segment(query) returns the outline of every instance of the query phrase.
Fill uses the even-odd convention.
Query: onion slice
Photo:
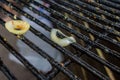
[[[51,31],[51,35],[49,36],[51,36],[51,40],[58,44],[59,45],[63,47],[67,46],[72,43],[75,43],[77,41],[73,38],[75,37],[69,37],[62,33],[60,30],[56,29],[52,29]],[[62,39],[58,37],[57,36],[57,32],[63,35],[64,36],[66,37]]]
[[[5,25],[6,29],[10,32],[17,35],[21,35],[25,33],[29,30],[30,26],[27,22],[20,20],[12,20],[5,23]]]

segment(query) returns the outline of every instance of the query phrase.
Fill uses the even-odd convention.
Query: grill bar
[[[81,50],[82,51],[87,53],[87,54],[95,59],[100,62],[114,70],[118,72],[119,72],[119,68],[116,66],[112,64],[107,61],[100,58],[95,54],[92,52],[91,52],[88,50],[79,45],[79,48],[77,45],[76,48]],[[113,68],[113,66],[114,66],[114,67]]]
[[[84,14],[89,16],[95,19],[97,19],[106,23],[107,24],[114,24],[113,22],[107,19],[100,18],[102,17],[98,15],[85,9],[81,8],[79,8],[81,7],[85,7],[82,5],[78,5],[81,6],[79,7],[76,6],[73,4],[69,2],[60,0],[61,1],[55,1],[61,4],[66,6],[67,7],[71,8],[76,11],[78,11],[84,13]],[[116,21],[120,22],[119,17],[117,16],[103,11],[104,15],[110,17],[112,19],[113,19],[114,22]],[[95,8],[98,10],[99,10],[99,8]],[[87,3],[86,5],[88,5]],[[92,6],[91,5],[91,7],[92,7]],[[113,23],[111,23],[111,22],[112,22]]]
[[[98,10],[97,9],[96,10],[95,9],[93,11],[97,13],[101,13],[102,14],[103,13],[104,14],[104,13],[107,13],[109,15],[109,13],[108,12],[109,12],[115,15],[119,16],[120,13],[120,10],[115,9],[110,7],[103,4],[100,4],[96,2],[88,2],[84,0],[84,2],[88,3],[88,4],[96,6],[97,7],[103,9],[103,10]],[[86,8],[89,8],[89,7],[86,7]],[[104,11],[105,9],[106,11]],[[107,11],[109,11],[107,12]],[[91,9],[92,10],[92,9]],[[106,15],[107,16],[107,15]]]
[[[86,49],[84,49],[82,46],[81,47],[79,47],[80,50],[82,50],[84,52],[86,52],[89,56],[94,57],[95,59],[108,66],[114,70],[119,72],[119,68],[117,66],[115,66],[107,61],[105,61],[103,60],[93,53]],[[114,67],[112,67],[113,65]],[[77,48],[78,48],[78,45]],[[80,46],[80,45],[79,45]],[[83,50],[84,50],[84,51]],[[117,70],[116,70],[117,69]]]
[[[1,59],[0,57],[0,71],[1,71],[5,74],[3,75],[7,75],[5,76],[10,80],[18,80],[16,78],[8,69]]]
[[[90,71],[94,73],[93,74],[97,75],[99,77],[104,80],[108,79],[108,77],[107,77],[98,71],[94,68],[92,67],[81,59],[76,56],[75,56],[68,51],[64,49],[63,49],[59,46],[55,45],[52,41],[47,39],[47,37],[46,39],[44,35],[44,38],[42,35],[41,39],[45,39],[43,40],[49,42],[49,44],[53,45],[54,47],[60,50],[74,60],[79,64],[81,65]],[[40,38],[40,34],[43,35],[39,32],[34,31],[34,32],[37,36],[38,34]],[[30,41],[23,40],[27,42],[25,43],[28,43],[30,45],[28,42]],[[33,45],[30,46],[33,47]],[[32,28],[31,27],[31,29],[32,29]],[[36,48],[35,47],[35,49],[36,49]]]
[[[79,0],[70,0],[70,2],[74,3],[73,3],[78,5],[90,11],[99,14],[99,15],[104,15],[116,19],[118,18],[119,19],[119,16],[116,16],[116,15],[107,12],[108,12],[100,9],[98,8],[101,7],[103,8],[103,6],[97,3],[94,2],[91,2],[91,5],[89,5],[90,4],[90,2],[84,1],[83,3],[82,1],[79,1]],[[91,6],[91,5],[97,5],[97,7]],[[104,8],[107,9],[107,7]],[[85,4],[84,2],[86,2]],[[88,5],[87,3],[89,3]],[[111,9],[109,8],[111,10]],[[113,10],[113,9],[112,10]]]
[[[52,64],[57,68],[63,72],[69,77],[74,80],[81,80],[76,76],[69,70],[65,67],[55,61],[51,58],[49,57],[51,56],[49,56],[44,52],[41,50],[36,46],[29,41],[24,37],[22,40],[23,41],[27,44],[33,49],[36,51],[45,58]],[[40,38],[40,33],[37,33],[39,36]],[[41,39],[43,36],[44,39],[45,35],[44,38],[43,35],[41,35]]]
[[[97,46],[101,46],[102,49],[108,49],[108,51],[110,50],[110,54],[113,51],[111,50],[106,47],[105,47],[103,45],[97,44]],[[38,25],[39,23],[38,22],[39,22],[37,19],[34,20],[36,22],[37,21]],[[84,35],[82,37],[79,38],[82,38],[84,41],[86,38],[83,38]],[[113,52],[117,53],[114,50]],[[95,43],[92,43],[92,44],[95,44]],[[116,55],[116,54],[113,54],[113,55]],[[89,41],[89,39],[87,41]],[[118,56],[119,54],[117,55]],[[32,17],[31,18],[32,19]],[[39,14],[39,13],[38,13]],[[30,17],[29,18],[30,18]],[[46,27],[45,27],[46,28]],[[90,42],[91,43],[91,42]]]
[[[94,1],[90,1],[89,3],[88,1],[82,0],[81,1],[76,0],[76,2],[75,1],[73,3],[81,5],[81,1],[82,1],[83,4],[87,6],[83,6],[84,8],[94,11],[95,13],[98,13],[98,14],[104,14],[105,15],[108,16],[108,15],[111,15],[111,16],[113,15],[116,16],[116,14],[118,14],[120,11],[107,6],[102,4],[100,4]],[[101,8],[103,8],[98,10],[96,7]],[[93,7],[91,5],[97,6],[96,7]],[[87,5],[85,4],[83,2],[87,3]],[[76,3],[76,2],[80,2],[80,3]],[[114,14],[111,14],[111,13],[114,13]],[[103,11],[102,9],[104,9]],[[106,10],[105,12],[104,10]],[[108,13],[107,11],[109,11]],[[109,12],[111,12],[110,14]],[[88,4],[91,4],[91,5]],[[91,7],[92,7],[92,8]],[[115,12],[114,12],[115,11]],[[108,14],[108,15],[107,15]],[[119,16],[119,15],[118,16]],[[110,16],[109,17],[110,17]]]
[[[58,74],[60,70],[59,70],[55,68],[54,68],[52,72],[47,76],[47,79],[51,80],[52,79]],[[69,64],[73,62],[69,59],[67,60],[65,60],[62,64],[61,62],[62,65],[67,67],[69,65],[71,65]],[[84,54],[80,53],[82,54],[80,54],[75,55],[80,57]],[[79,53],[79,52],[78,51],[78,53]]]
[[[101,3],[106,5],[110,7],[112,7],[116,9],[120,9],[120,5],[118,4],[116,4],[107,0],[106,1],[104,0],[98,0],[98,3]]]
[[[48,77],[47,75],[47,79],[51,80],[52,79],[57,75],[60,70],[59,70],[55,68],[54,69],[49,75]],[[67,66],[73,61],[70,60],[68,60],[63,63],[62,64],[63,66]]]
[[[108,48],[98,43],[94,44],[96,43],[92,42],[92,45],[97,45],[95,46],[99,47],[104,50],[105,49],[109,50],[109,53],[119,58],[120,58],[120,57],[119,53],[115,52],[116,51],[111,50]],[[88,31],[88,28],[85,28],[82,24],[82,27],[81,24],[76,23],[75,20],[73,23],[73,20],[72,20],[68,18],[69,22],[71,20],[71,24],[72,23],[77,26],[81,28],[84,30]],[[52,13],[54,12],[54,14],[56,14],[58,13],[54,11],[52,12],[52,10],[50,8],[49,11],[51,10],[51,14]],[[44,28],[49,31],[51,30],[47,29],[46,28],[46,27]],[[81,38],[84,40],[85,40],[85,38]],[[61,17],[64,17],[62,14]],[[40,21],[38,21],[37,24],[40,24],[38,22]],[[41,7],[43,7],[42,4]],[[91,31],[91,32],[95,33],[92,31]],[[89,40],[85,41],[88,42],[88,41]],[[74,44],[73,46],[75,47]],[[36,19],[35,21],[37,21]],[[39,14],[39,13],[38,12],[38,14]],[[60,14],[59,13],[59,15],[60,15]],[[31,19],[32,19],[32,18],[31,17]],[[84,36],[84,35],[83,34],[83,36]],[[91,42],[90,41],[90,43],[91,43]],[[80,26],[79,26],[79,25],[80,25]]]
[[[120,46],[119,42],[114,39],[113,39],[107,35],[111,34],[115,34],[113,35],[116,36],[120,37],[120,35],[117,33],[112,32],[112,30],[116,32],[119,27],[118,26],[115,31],[114,27],[117,27],[112,24],[110,29],[104,28],[104,25],[101,24],[97,22],[101,26],[96,26],[102,29],[107,31],[103,34],[94,30],[91,28],[86,28],[84,25],[80,24],[76,21],[71,18],[67,17],[61,13],[55,10],[44,6],[35,1],[30,2],[30,3],[43,8],[49,12],[59,17],[63,20],[74,25],[74,26],[78,27],[86,32],[91,33],[96,36],[96,40],[93,41],[88,37],[81,33],[77,32],[77,31],[70,28],[66,25],[60,21],[55,19],[55,18],[48,16],[45,14],[41,12],[40,12],[32,6],[25,3],[20,0],[20,4],[24,5],[24,7],[34,12],[34,13],[44,17],[50,20],[51,22],[56,23],[57,26],[64,29],[70,33],[74,34],[76,37],[80,38],[87,43],[87,47],[83,47],[83,46],[77,43],[75,43],[71,44],[71,48],[72,47],[76,50],[77,50],[81,51],[77,54],[79,55],[75,55],[71,52],[65,48],[63,48],[59,46],[46,37],[45,35],[35,29],[31,26],[30,31],[38,37],[48,43],[52,46],[57,49],[65,55],[69,57],[71,59],[64,62],[66,63],[58,63],[55,61],[48,55],[37,46],[25,37],[23,36],[21,36],[20,40],[26,44],[32,49],[45,58],[52,64],[53,68],[52,72],[46,76],[36,71],[35,70],[31,70],[33,68],[34,69],[34,67],[28,63],[26,59],[25,61],[24,58],[20,55],[16,55],[17,53],[19,54],[10,44],[3,40],[3,35],[0,36],[1,42],[3,45],[4,46],[15,56],[27,67],[29,66],[29,70],[39,79],[46,80],[50,80],[55,77],[58,73],[60,71],[61,71],[71,79],[74,80],[81,80],[66,67],[72,62],[74,62],[80,65],[86,69],[90,72],[95,75],[101,79],[105,80],[109,80],[109,77],[104,74],[95,68],[91,65],[86,62],[79,56],[80,52],[83,54],[87,54],[89,57],[94,59],[105,67],[110,68],[110,69],[118,74],[120,73],[120,68],[117,66],[113,64],[108,61],[101,58],[94,52],[90,51],[91,47],[95,48],[99,48],[103,50],[104,52],[109,54],[118,59],[120,59],[120,53],[115,51],[116,50],[111,50],[111,49],[101,44],[100,41],[101,40],[109,41],[109,43],[111,43],[115,45],[116,47],[120,47]],[[10,16],[7,18],[13,19],[13,16],[16,15],[18,16],[17,19],[21,19],[21,17],[19,16],[23,15],[32,21],[41,26],[45,29],[50,32],[52,28],[50,28],[44,24],[36,18],[34,18],[34,15],[30,15],[27,11],[23,10],[22,9],[17,3],[12,2],[8,1],[4,0],[6,1],[0,2],[0,4],[4,4],[2,5],[0,5],[1,13],[2,16]],[[69,14],[71,10],[67,9],[70,8],[75,8],[75,6],[65,2],[65,1],[60,0],[60,2],[64,2],[62,3],[55,2],[51,0],[46,0],[53,6],[57,6],[59,10],[60,9],[64,9],[63,11]],[[100,16],[89,11],[90,15],[87,14],[89,17],[95,15],[99,20],[99,18]],[[87,19],[89,24],[90,22],[91,24],[91,19],[89,19],[84,16],[83,17],[82,19],[87,22]],[[73,12],[69,15],[76,17],[80,16],[75,12]],[[5,18],[0,18],[0,23],[3,24],[7,21],[3,19]],[[67,4],[69,4],[69,5],[68,8],[65,7],[63,6]],[[85,9],[81,9],[84,12],[82,13],[87,13]],[[79,8],[76,7],[76,12],[77,11],[79,10],[80,12]],[[114,19],[119,19],[114,16]],[[8,7],[12,6],[12,8],[11,9]],[[105,21],[101,19],[100,17],[101,21]],[[111,24],[108,20],[107,22]],[[6,6],[9,5],[11,6]],[[62,36],[64,37],[63,34]],[[27,63],[26,65],[26,61]],[[32,66],[32,68],[31,67]]]
[[[88,28],[86,28],[82,25],[77,23],[71,19],[67,18],[68,21],[72,21],[70,22],[74,24],[72,25],[75,25],[79,27],[84,30],[89,32],[89,30]],[[48,9],[48,11],[49,11],[54,14],[58,14],[59,16],[64,18],[65,17],[61,14],[60,14],[55,11],[54,11],[51,9],[46,8],[44,5],[44,9]],[[107,49],[107,48],[100,44],[97,45],[99,46],[96,46],[102,48]],[[114,51],[110,51],[111,54],[112,52],[119,55],[119,53],[117,53]],[[40,5],[38,6],[41,6],[43,9],[43,5],[38,4]],[[90,29],[91,30],[90,32],[95,33],[95,32]],[[111,29],[111,31],[112,31],[112,30]],[[83,38],[83,40],[84,40],[84,39]],[[88,41],[87,40],[87,42],[88,42]],[[114,54],[113,53],[113,55],[114,55]]]
[[[93,24],[98,24],[98,23],[86,18],[79,15],[77,13],[70,10],[62,6],[61,6],[58,4],[54,2],[51,2],[50,0],[51,5],[54,5],[58,7],[64,11],[79,18],[82,19],[83,19],[90,22],[92,23],[90,24],[95,23]],[[119,27],[118,24],[117,26]],[[100,25],[100,24],[99,23],[99,25]],[[115,25],[116,25],[116,24],[115,23]]]
[[[31,44],[30,41],[26,38],[25,37],[21,39],[29,45],[30,43],[31,45],[34,50],[33,46],[34,47],[32,43]],[[33,29],[34,34],[35,32],[35,31],[31,26],[31,32]],[[54,64],[56,63],[54,61],[50,61]],[[40,34],[42,33],[35,33],[39,35],[40,38]],[[40,50],[36,50],[39,52],[40,54]],[[64,71],[66,71],[65,68]],[[70,72],[67,73],[70,74]],[[59,65],[58,66],[60,69]],[[38,32],[38,31],[37,30],[37,32]],[[41,36],[42,38],[42,35]],[[51,60],[51,59],[50,58],[50,60]],[[71,74],[71,76],[72,76],[72,75]],[[77,78],[76,77],[76,79],[77,79]]]
[[[94,34],[95,31],[93,29],[88,29],[88,28],[86,28],[84,26],[74,21],[75,21],[68,17],[64,20],[71,23],[76,26],[83,29],[83,30],[86,30],[87,32],[90,32]],[[59,13],[53,10],[53,9],[48,8],[36,2],[33,3],[38,5],[38,6],[40,6],[53,14],[58,16],[63,19],[66,17],[60,13]],[[116,36],[120,36],[118,33],[119,33],[119,32],[113,29],[110,29],[104,26],[102,26],[102,25],[98,26],[97,24],[96,25],[100,28],[110,33],[116,35]],[[66,6],[71,6],[71,5],[65,4]],[[75,9],[77,9],[76,7]],[[85,12],[87,14],[87,12]],[[59,1],[60,2],[60,1]],[[62,2],[63,3],[63,2]],[[65,2],[64,2],[65,3]],[[74,6],[75,7],[75,6]],[[90,15],[90,14],[89,15]],[[91,22],[92,23],[92,22]],[[118,33],[117,33],[118,32]],[[117,33],[117,34],[116,33]]]
[[[63,10],[63,11],[67,12],[67,13],[72,15],[78,18],[80,18],[80,15],[79,15],[76,13],[70,10],[69,10],[66,8],[62,6],[61,6],[58,4],[52,1],[48,1],[50,0],[47,1],[51,3],[51,5],[57,6]],[[116,42],[114,42],[112,41],[114,40],[109,37],[99,33],[95,31],[93,32],[95,33],[94,36],[95,34],[99,37],[112,43],[118,46],[119,48],[120,46],[120,44]],[[92,22],[92,23],[96,24],[93,22]],[[57,22],[59,23],[58,20]],[[82,17],[83,16],[81,16],[81,17]],[[89,29],[88,30],[89,32]],[[73,29],[73,31],[74,31],[74,30]],[[78,32],[78,34],[79,34],[79,33]],[[76,34],[76,36],[77,36],[77,35]]]
[[[43,51],[33,43],[26,38],[27,37],[22,36],[22,38],[20,38],[22,41],[28,45],[30,46],[28,47],[30,47],[38,53],[49,61],[49,62],[62,71],[72,79],[75,80],[79,80],[81,79],[77,78],[78,77],[74,75],[71,71],[59,64],[55,61],[52,59],[54,58],[52,58]],[[36,34],[40,35],[38,36],[42,38],[44,36],[45,37],[43,34],[39,33],[36,32]],[[45,77],[41,79],[43,80],[48,80],[45,78]],[[31,65],[30,65],[26,67],[31,67]],[[9,49],[8,47],[7,49]],[[13,51],[15,51],[14,49]],[[40,75],[42,75],[41,73]],[[31,28],[32,30],[32,27]],[[37,72],[37,74],[38,74],[38,73]]]
[[[110,0],[111,2],[118,3],[120,4],[120,1],[118,0]]]
[[[55,12],[54,10],[53,12]],[[50,9],[49,8],[49,10],[50,10]],[[52,12],[51,11],[51,13],[52,13]],[[102,45],[102,47],[103,47],[103,46]],[[105,47],[104,46],[104,48],[105,48]],[[118,52],[118,54],[119,54],[119,53]]]
[[[5,41],[4,40],[0,35],[0,43],[6,47],[9,51],[23,63],[25,67],[31,71],[37,78],[43,80],[47,80],[47,79],[42,73],[38,72],[39,71],[35,69],[37,68],[35,68],[23,57],[11,46],[9,45],[11,44],[9,44]],[[0,27],[2,27],[1,25]]]

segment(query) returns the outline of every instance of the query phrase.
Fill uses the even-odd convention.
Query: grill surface
[[[8,54],[6,53],[10,52],[23,63],[26,68],[30,71],[31,75],[27,75],[33,77],[37,77],[30,80],[37,80],[35,79],[42,80],[89,80],[119,80],[120,70],[120,16],[120,4],[119,6],[120,2],[119,0],[93,0],[95,1],[89,0],[41,0],[43,1],[49,4],[50,4],[51,7],[49,8],[39,3],[39,0],[32,0],[29,2],[25,2],[22,0],[1,0],[0,3],[0,48],[1,46],[0,52],[1,50],[0,57],[1,57],[0,64],[0,68],[1,72],[5,75],[3,79],[3,77],[1,74],[0,79],[1,80],[8,78],[10,80],[22,80],[17,77],[16,78],[16,73],[12,73],[12,69],[9,68],[10,63],[8,63],[3,55]],[[77,42],[72,44],[68,47],[63,48],[52,41],[48,38],[41,32],[37,30],[32,26],[31,25],[30,31],[37,37],[38,37],[46,42],[56,49],[58,50],[64,55],[65,59],[63,62],[59,63],[49,56],[45,51],[41,49],[26,37],[24,35],[19,38],[15,35],[12,34],[7,31],[4,27],[5,22],[14,19],[14,15],[16,15],[18,20],[19,19],[23,19],[19,16],[24,16],[30,20],[43,27],[46,31],[50,32],[52,28],[49,27],[38,19],[34,15],[23,9],[23,7],[28,9],[32,11],[33,13],[46,18],[52,22],[55,27],[63,31],[65,34],[74,36],[76,38]],[[51,71],[46,74],[37,70],[34,66],[33,66],[20,54],[15,45],[15,40],[16,40],[18,39],[25,43],[26,44],[33,50],[42,56],[50,62],[53,68]],[[51,17],[39,11],[35,6],[38,6],[42,8],[51,13]],[[4,52],[3,50],[4,49],[8,52]],[[18,69],[18,72],[16,67],[16,69],[17,72],[20,73]],[[64,37],[64,36],[60,34],[60,35]],[[25,80],[28,78],[24,79]]]

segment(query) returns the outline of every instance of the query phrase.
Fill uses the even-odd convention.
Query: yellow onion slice
[[[73,38],[75,37],[69,37],[62,33],[60,30],[56,29],[52,29],[51,31],[51,35],[49,36],[51,36],[51,40],[58,44],[59,45],[63,47],[67,46],[72,43],[75,43],[77,41]],[[57,36],[57,32],[58,32],[63,35],[66,37],[62,39],[58,37]]]
[[[21,35],[25,33],[29,30],[30,26],[27,22],[20,20],[12,20],[5,23],[5,25],[6,29],[10,32],[14,34]]]

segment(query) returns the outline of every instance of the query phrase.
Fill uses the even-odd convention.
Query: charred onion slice
[[[73,43],[77,41],[73,38],[75,37],[69,37],[62,33],[60,30],[56,29],[52,29],[51,32],[51,40],[58,44],[59,45],[63,47],[67,46],[72,43]],[[66,37],[64,38],[62,38],[62,39],[57,36],[57,32],[63,35],[64,36]]]
[[[5,23],[5,25],[6,29],[10,32],[14,34],[21,35],[23,34],[29,30],[30,26],[27,22],[19,20],[12,20]]]

